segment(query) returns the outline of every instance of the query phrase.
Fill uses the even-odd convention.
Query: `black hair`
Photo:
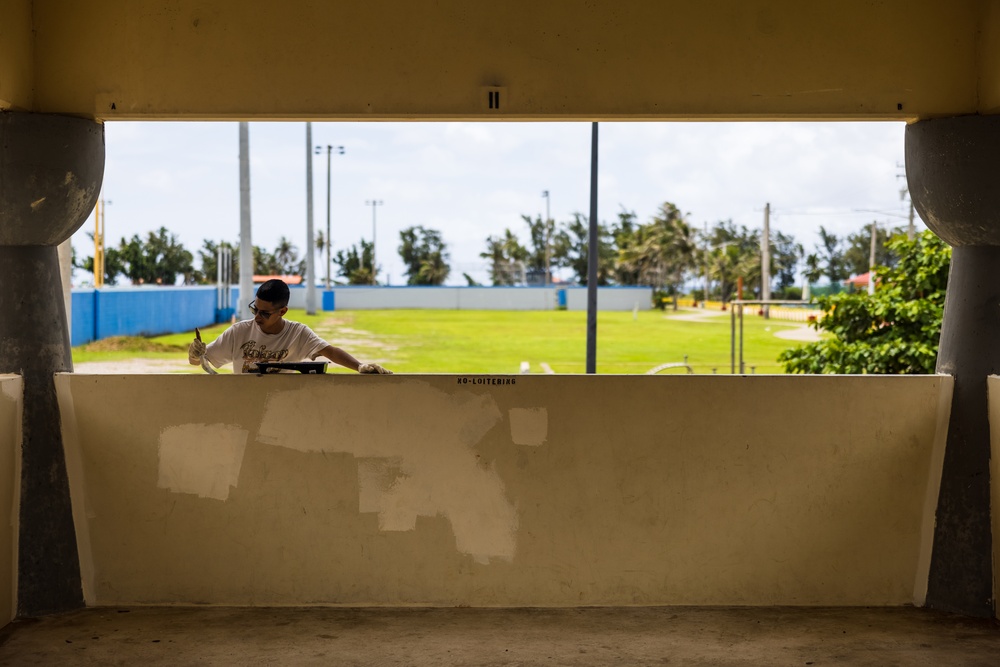
[[[289,300],[289,289],[285,282],[279,279],[270,279],[263,283],[259,288],[256,295],[258,299],[271,303],[280,308],[286,307]]]

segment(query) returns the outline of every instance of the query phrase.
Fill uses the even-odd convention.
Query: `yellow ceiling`
[[[4,0],[0,5],[0,108],[72,114],[103,119],[495,119],[499,120],[800,119],[907,119],[998,111],[1000,100],[1000,0],[606,0],[367,0],[289,0]],[[489,109],[489,91],[500,93],[500,109]]]

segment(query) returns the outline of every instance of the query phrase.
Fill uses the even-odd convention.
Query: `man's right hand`
[[[193,365],[200,365],[201,359],[205,354],[207,348],[205,343],[198,338],[190,343],[188,348],[189,358],[189,363]]]

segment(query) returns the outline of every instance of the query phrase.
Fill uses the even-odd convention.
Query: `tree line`
[[[127,282],[133,285],[149,284],[176,285],[215,284],[217,277],[218,252],[222,247],[231,250],[233,275],[238,275],[240,267],[239,244],[235,242],[204,240],[197,252],[200,268],[195,267],[196,255],[184,247],[176,235],[161,227],[145,236],[133,235],[131,239],[122,238],[118,245],[105,247],[104,282],[109,286]],[[409,284],[443,284],[450,272],[449,254],[440,232],[415,226],[402,231],[398,250],[406,265]],[[282,236],[273,251],[257,246],[253,247],[254,275],[306,276],[306,259],[288,238]],[[372,243],[363,240],[358,244],[332,254],[331,261],[337,268],[337,276],[349,284],[374,284],[377,274],[372,261],[374,249]],[[74,250],[73,266],[94,273],[94,259],[92,255],[78,261]],[[321,253],[326,250],[326,239],[321,231],[316,237],[314,250]]]
[[[613,224],[598,224],[598,285],[649,285],[676,299],[686,286],[698,283],[697,298],[714,298],[727,301],[735,297],[741,279],[744,296],[761,295],[761,231],[725,220],[698,228],[674,203],[664,202],[648,222],[640,223],[635,213],[623,209]],[[486,239],[486,249],[479,255],[489,263],[493,285],[538,284],[545,282],[546,274],[558,269],[571,269],[575,283],[588,284],[589,227],[587,217],[576,212],[571,219],[562,223],[521,215],[527,230],[527,244],[522,244],[518,235],[509,228]],[[869,270],[871,225],[841,238],[820,226],[820,242],[815,252],[807,254],[792,235],[777,231],[770,235],[770,272],[774,298],[801,298],[801,289],[797,284],[797,267],[803,261],[807,278],[812,283],[826,276],[832,284]],[[876,265],[894,266],[899,257],[885,243],[892,232],[876,226]]]
[[[932,374],[935,370],[951,257],[951,247],[928,230],[909,240],[904,233],[895,235],[887,242],[886,254],[895,260],[894,266],[882,265],[876,269],[877,280],[873,295],[864,292],[846,293],[819,297],[822,318],[813,325],[833,335],[820,341],[785,350],[778,359],[789,373],[830,374]]]
[[[639,222],[636,213],[623,209],[612,224],[598,224],[598,285],[648,285],[676,300],[688,285],[699,285],[694,291],[697,299],[712,298],[727,301],[735,297],[741,280],[744,297],[761,294],[761,231],[725,220],[699,228],[674,204],[666,201],[647,222]],[[587,217],[577,212],[563,223],[522,214],[526,243],[511,228],[487,237],[480,256],[487,264],[492,285],[538,285],[550,282],[554,271],[568,270],[577,284],[588,284],[589,226]],[[163,227],[144,236],[135,235],[105,250],[105,284],[114,285],[123,280],[135,284],[208,284],[216,282],[217,253],[222,246],[231,250],[234,275],[239,273],[239,243],[204,240],[196,255],[185,248],[175,235]],[[869,270],[871,224],[842,238],[821,227],[815,252],[807,254],[792,235],[777,231],[771,234],[770,271],[774,298],[800,298],[796,269],[803,262],[805,276],[811,283],[826,277],[832,284]],[[397,251],[404,263],[407,285],[442,285],[451,274],[450,255],[441,231],[413,225],[401,231]],[[374,249],[371,242],[363,241],[330,255],[337,281],[356,285],[377,283],[379,270],[372,262]],[[274,250],[253,247],[254,274],[305,276],[306,259],[289,239],[282,236]],[[876,227],[876,264],[892,268],[899,256],[886,241],[895,231]],[[315,241],[314,251],[323,254],[327,243],[321,231]],[[73,264],[92,273],[93,256]],[[478,284],[470,275],[464,274],[467,284]]]

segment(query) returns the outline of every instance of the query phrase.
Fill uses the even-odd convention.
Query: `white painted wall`
[[[479,376],[86,376],[66,373],[56,378],[69,457],[73,497],[87,604],[374,605],[901,605],[920,600],[926,586],[940,456],[951,401],[951,377]],[[668,423],[654,417],[666,410],[676,417]]]
[[[21,419],[23,400],[23,384],[20,376],[0,375],[0,628],[6,625],[14,618],[16,607],[16,570],[19,521],[18,517],[20,480]]]
[[[652,306],[652,287],[599,287],[598,292],[598,301],[597,306],[599,311],[630,311],[636,308],[640,310],[649,310]],[[567,310],[587,310],[587,287],[572,287],[567,289]]]

